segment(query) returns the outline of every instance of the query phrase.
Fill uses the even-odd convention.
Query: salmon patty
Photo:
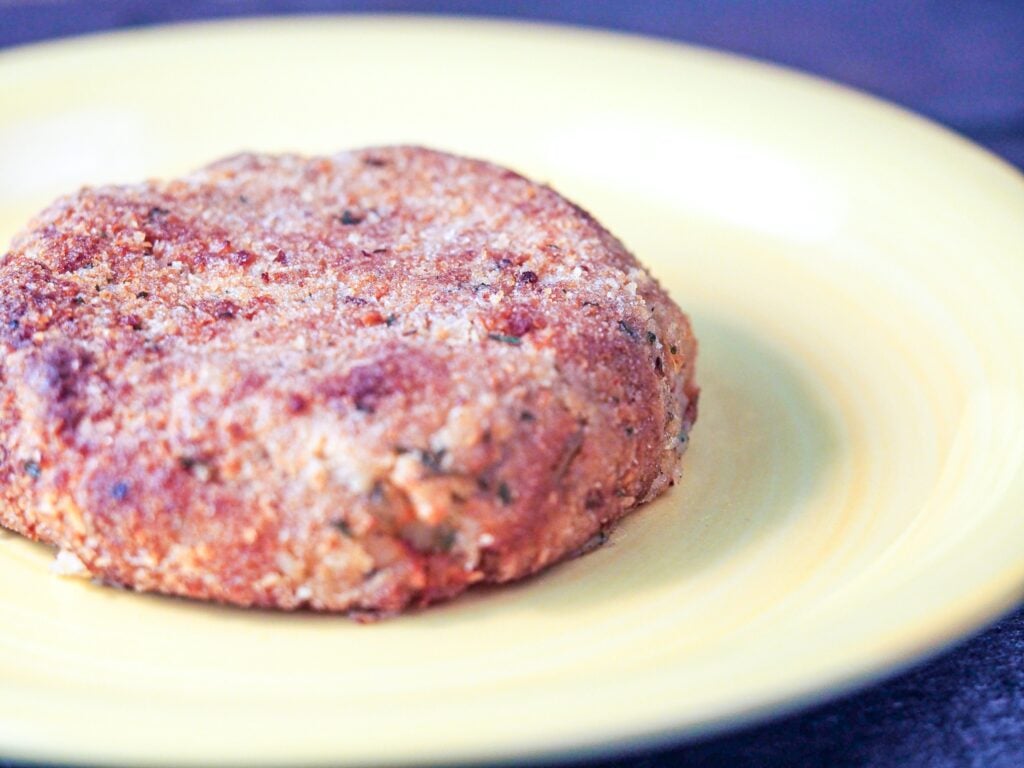
[[[50,206],[17,237],[0,262],[0,524],[61,549],[60,557],[108,584],[240,605],[384,615],[451,597],[475,583],[517,580],[600,542],[616,520],[673,485],[696,413],[695,342],[687,318],[631,254],[586,212],[548,188],[492,164],[413,147],[386,147],[315,157],[246,154],[227,158],[180,180],[85,189]]]

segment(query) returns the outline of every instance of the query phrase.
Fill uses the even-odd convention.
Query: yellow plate
[[[236,610],[121,592],[47,575],[50,551],[10,535],[0,538],[0,754],[10,757],[104,763],[412,763],[564,754],[701,731],[822,696],[888,671],[975,629],[1017,601],[1024,585],[1024,378],[1024,182],[1011,168],[920,119],[819,81],[718,54],[626,37],[536,26],[402,18],[325,18],[159,29],[49,45],[0,55],[0,235],[5,241],[34,210],[76,185],[175,174],[239,149],[327,152],[368,143],[415,142],[492,159],[549,182],[594,212],[648,263],[693,317],[701,343],[702,410],[679,489],[625,523],[607,547],[519,586],[473,594],[448,606],[367,627],[338,618]]]

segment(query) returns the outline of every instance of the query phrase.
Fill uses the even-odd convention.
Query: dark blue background
[[[980,143],[1020,167],[1024,167],[1024,0],[907,0],[900,2],[801,0],[715,0],[706,2],[566,0],[467,0],[344,2],[261,0],[0,0],[0,47],[92,31],[179,20],[261,14],[335,11],[432,12],[529,18],[632,31],[725,49],[798,67],[872,92],[940,121]],[[799,714],[690,745],[601,762],[609,768],[664,768],[677,765],[738,767],[753,766],[973,766],[995,768],[1024,766],[1024,611],[1018,611],[981,635],[925,665],[866,691]]]

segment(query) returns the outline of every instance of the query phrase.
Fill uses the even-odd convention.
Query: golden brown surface
[[[376,148],[324,158],[242,155],[224,160],[180,181],[83,190],[42,212],[0,261],[0,523],[75,554],[95,577],[136,588],[240,604],[380,614],[449,597],[476,582],[518,579],[600,540],[618,518],[671,486],[696,412],[695,343],[687,319],[621,244],[581,210],[552,191],[496,166],[417,148]]]

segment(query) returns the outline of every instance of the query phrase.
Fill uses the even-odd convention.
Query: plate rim
[[[19,58],[43,55],[47,49],[80,46],[87,47],[150,35],[157,36],[167,33],[197,31],[214,28],[288,26],[310,26],[316,22],[343,23],[422,24],[426,25],[500,27],[603,39],[608,43],[625,42],[641,46],[655,46],[678,52],[688,52],[764,71],[834,93],[841,93],[882,110],[940,132],[977,156],[981,156],[1024,181],[1024,170],[950,125],[880,95],[799,67],[756,55],[741,53],[696,42],[602,26],[577,24],[569,22],[471,13],[463,15],[449,13],[353,11],[331,12],[310,12],[296,11],[277,15],[262,13],[249,15],[162,21],[139,26],[110,28],[21,43],[0,48],[0,64]]]

